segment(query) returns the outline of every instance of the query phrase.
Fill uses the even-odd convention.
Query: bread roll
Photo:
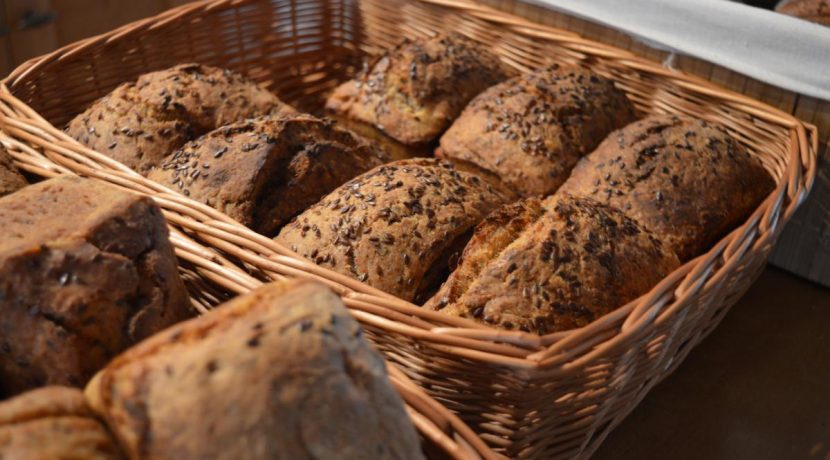
[[[20,172],[14,164],[12,158],[4,148],[0,147],[0,197],[10,194],[26,186],[27,182],[25,178]]]
[[[745,219],[774,188],[773,180],[757,159],[751,156],[745,148],[717,124],[692,118],[669,115],[655,115],[612,133],[592,154],[583,158],[560,190],[577,195],[591,197],[622,211],[650,230],[684,261],[699,255]]]
[[[0,242],[0,340],[0,394],[13,394],[48,384],[81,386],[114,356],[133,343],[165,327],[192,315],[184,285],[179,277],[176,262],[161,211],[149,198],[130,193],[98,181],[64,176],[29,186],[0,200],[0,225],[5,230]]]
[[[437,156],[455,161],[467,162],[496,174],[509,186],[524,196],[548,195],[554,192],[567,178],[572,168],[582,156],[593,151],[610,132],[635,121],[635,109],[623,92],[615,88],[612,82],[585,69],[555,65],[523,76],[515,77],[491,87],[476,97],[441,138]]]
[[[253,117],[270,114],[289,113],[294,111],[264,88],[234,72],[197,64],[180,64],[169,69],[143,74],[135,82],[123,84],[91,105],[88,109],[71,120],[67,128],[68,134],[85,145],[112,158],[145,175],[158,166],[162,159],[182,146],[186,142],[221,126]]]
[[[348,313],[337,296],[324,286],[306,280],[266,285],[223,305],[205,315],[170,328],[120,355],[89,384],[86,393],[94,410],[104,418],[131,459],[325,459],[400,459],[421,458],[418,438],[400,398],[387,377],[383,358],[361,337],[363,331]]]
[[[517,74],[482,46],[456,33],[422,40],[405,41],[376,60],[354,79],[340,85],[327,100],[326,109],[373,126],[397,141],[407,145],[425,144],[437,139],[475,95],[496,83]]]
[[[109,432],[94,416],[86,405],[82,392],[73,388],[53,386],[36,389],[0,403],[0,458],[7,460],[115,460],[123,458]]]
[[[440,290],[424,307],[467,318],[497,327],[546,334],[584,326],[643,294],[679,265],[676,255],[664,246],[647,231],[618,211],[592,200],[558,193],[542,201],[532,198],[500,208],[478,226],[470,243],[464,250],[460,264]]]
[[[365,282],[370,285],[406,300],[414,300],[418,294],[433,288],[437,278],[447,266],[450,255],[465,244],[473,227],[490,211],[507,200],[509,195],[475,174],[459,170],[449,163],[434,159],[413,159],[399,161],[378,167],[346,183],[304,212],[283,228],[276,240],[317,264]]]
[[[182,192],[190,197],[214,207],[262,234],[272,236],[294,216],[349,179],[385,162],[388,158],[383,152],[357,139],[349,132],[332,126],[331,122],[306,115],[291,115],[284,117],[266,117],[233,124],[216,130],[190,143],[166,159],[159,168],[149,174],[149,178]]]

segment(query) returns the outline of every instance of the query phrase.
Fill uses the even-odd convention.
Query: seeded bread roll
[[[776,12],[800,18],[823,25],[830,26],[830,1],[826,0],[790,0],[781,2],[776,8]]]
[[[333,126],[331,122],[308,115],[293,115],[279,118],[267,117],[246,121],[220,128],[190,143],[163,162],[161,167],[149,174],[149,178],[216,208],[260,233],[272,236],[294,216],[349,179],[385,162],[388,158],[383,152],[359,140],[349,132]]]
[[[635,121],[635,109],[623,92],[615,88],[612,82],[583,68],[553,66],[527,75],[516,77],[493,86],[476,97],[442,137],[437,156],[455,161],[471,163],[496,174],[507,184],[523,196],[548,195],[554,192],[567,178],[572,168],[582,156],[592,151],[612,131]]]
[[[10,194],[26,186],[27,182],[25,178],[20,172],[14,164],[12,158],[4,148],[0,147],[0,197]]]
[[[0,403],[0,458],[7,460],[41,459],[46,460],[114,460],[123,458],[107,429],[97,420],[86,405],[82,391],[71,388],[54,386],[37,389]]]
[[[152,200],[97,181],[65,176],[35,184],[0,199],[0,225],[4,230],[0,244],[0,394],[10,395],[48,384],[81,386],[115,355],[133,343],[192,314],[184,286],[178,275],[176,262],[161,212]]]
[[[437,139],[475,95],[496,83],[517,73],[507,67],[493,54],[480,45],[456,33],[424,40],[405,41],[379,58],[354,79],[339,86],[327,100],[326,109],[373,126],[403,144],[425,144]]]
[[[324,286],[307,280],[267,285],[231,301],[205,315],[169,328],[119,356],[91,382],[86,391],[91,407],[105,419],[130,458],[175,459],[368,459],[422,459],[418,438],[400,398],[387,377],[383,359],[362,337],[362,330],[350,316],[337,296]]]
[[[760,163],[719,125],[701,120],[678,116],[658,115],[637,122],[613,133],[591,154],[582,159],[561,189],[572,194],[591,197],[622,211],[650,230],[684,261],[701,254],[726,233],[741,223],[774,188],[774,181]]]
[[[107,155],[144,175],[156,167],[163,159],[188,141],[221,126],[257,116],[281,113],[293,113],[292,109],[264,88],[234,72],[197,64],[181,64],[168,69],[141,75],[136,82],[123,84],[91,105],[88,109],[71,120],[67,128],[68,134],[88,147]]]
[[[312,261],[409,301],[433,287],[436,279],[449,263],[448,259],[455,249],[463,247],[472,228],[490,211],[507,200],[508,194],[476,175],[457,169],[449,163],[434,159],[414,159],[398,161],[378,167],[344,184],[283,228],[276,240]]]
[[[616,210],[592,200],[558,193],[542,201],[532,198],[507,206],[495,212],[479,225],[470,243],[465,249],[459,266],[437,293],[425,306],[456,316],[464,317],[497,327],[546,334],[584,326],[643,294],[679,265],[676,255],[635,222]]]

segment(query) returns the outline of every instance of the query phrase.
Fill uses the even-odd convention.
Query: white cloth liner
[[[830,100],[830,28],[769,11],[723,0],[525,0],[530,3],[556,10],[616,29],[661,49],[675,51],[705,60],[778,87],[825,100]]]

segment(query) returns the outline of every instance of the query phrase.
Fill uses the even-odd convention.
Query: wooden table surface
[[[731,459],[809,459],[830,460],[830,289],[816,285],[774,268],[768,268],[747,294],[729,313],[719,327],[692,352],[678,370],[657,386],[615,431],[611,433],[594,457],[599,460],[618,459]]]

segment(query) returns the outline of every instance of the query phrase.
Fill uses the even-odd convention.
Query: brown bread
[[[0,147],[0,197],[10,194],[26,186],[27,185],[27,181],[14,164],[12,158],[4,148]]]
[[[365,282],[372,286],[409,301],[433,287],[442,270],[446,269],[450,255],[465,243],[471,230],[487,213],[507,200],[509,195],[475,174],[459,170],[449,163],[434,159],[414,159],[398,161],[378,167],[344,184],[283,228],[276,241],[320,265]]]
[[[377,59],[354,79],[339,86],[327,100],[326,109],[373,126],[403,144],[425,144],[437,139],[477,93],[517,73],[500,62],[499,58],[480,45],[455,32],[429,39],[406,41]]]
[[[623,92],[615,88],[612,82],[583,68],[554,66],[496,84],[476,97],[442,137],[437,155],[451,160],[471,163],[496,174],[508,185],[523,196],[548,195],[554,192],[567,178],[572,168],[582,156],[593,151],[609,133],[635,121],[635,109]]]
[[[361,327],[352,319],[338,297],[326,287],[308,280],[266,285],[233,300],[200,317],[169,328],[119,356],[91,382],[86,391],[92,408],[103,416],[131,459],[304,459],[331,458],[354,459],[421,459],[418,437],[404,409],[402,401],[388,379],[383,359],[362,336]]]
[[[388,159],[383,152],[359,140],[349,132],[333,126],[331,122],[308,115],[291,115],[284,117],[265,117],[234,124],[218,129],[188,144],[163,162],[162,166],[149,174],[149,178],[216,208],[259,233],[272,236],[294,216],[349,179],[383,163]]]
[[[684,261],[699,255],[744,220],[773,189],[775,185],[770,175],[754,157],[718,124],[692,118],[668,115],[655,115],[612,133],[592,154],[583,158],[560,190],[577,195],[591,197],[622,211],[650,230]]]
[[[465,249],[459,266],[425,307],[506,329],[515,329],[543,334],[561,331],[584,326],[646,292],[679,265],[677,257],[644,229],[618,211],[592,200],[563,194],[556,194],[542,201],[532,198],[506,206],[490,215],[477,229],[470,243]]]
[[[47,384],[81,386],[115,355],[137,341],[192,314],[184,286],[178,275],[176,262],[160,209],[149,199],[97,181],[65,176],[29,186],[0,200],[0,225],[4,230],[0,245],[0,393],[13,394]]]
[[[135,82],[123,84],[91,105],[88,109],[71,120],[67,128],[68,134],[88,147],[107,155],[144,175],[159,165],[162,159],[192,139],[226,124],[262,115],[293,112],[293,110],[264,88],[234,72],[197,64],[180,64],[169,69],[143,74]]]
[[[64,387],[52,386],[33,390],[6,401],[0,403],[0,458],[7,460],[115,460],[123,458],[114,440],[108,431],[94,416],[85,403],[83,394],[80,390]]]

